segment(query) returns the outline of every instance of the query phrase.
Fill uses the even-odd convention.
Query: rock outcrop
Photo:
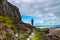
[[[0,15],[7,16],[9,16],[20,20],[21,22],[21,16],[18,8],[10,3],[8,2],[6,1],[8,0],[0,0]]]
[[[0,39],[2,39],[3,40],[4,39],[4,40],[7,39],[7,40],[10,40],[11,38],[9,38],[13,36],[14,37],[14,40],[17,39],[14,36],[15,36],[16,33],[18,33],[18,36],[20,36],[18,37],[19,39],[21,39],[21,36],[24,36],[22,37],[24,40],[26,40],[27,37],[28,37],[28,35],[32,32],[32,25],[25,23],[22,21],[21,17],[19,10],[17,7],[8,2],[7,0],[0,0],[0,30],[1,32],[0,32],[1,34],[0,34]],[[3,37],[1,35],[5,36],[5,37]],[[6,33],[5,35],[4,32]],[[7,33],[7,31],[9,32]],[[12,40],[13,40],[13,37]],[[4,25],[2,26],[2,25]],[[6,30],[8,30],[6,31]],[[3,31],[5,31],[3,32]],[[23,34],[21,35],[21,34]],[[11,35],[13,35],[11,36]],[[7,38],[6,37],[7,36]],[[2,38],[4,38],[2,39]],[[2,29],[3,29],[3,30]],[[10,33],[11,32],[11,33]],[[3,34],[2,33],[3,33]],[[8,34],[9,33],[9,34]],[[4,34],[4,35],[3,34]],[[11,35],[10,35],[11,34]],[[10,36],[9,35],[10,35]],[[20,37],[20,38],[19,37]],[[8,39],[7,39],[8,38]]]

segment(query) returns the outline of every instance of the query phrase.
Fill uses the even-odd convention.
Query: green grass
[[[50,26],[41,26],[39,27],[35,27],[38,28],[42,29],[49,28],[53,28]]]
[[[12,25],[13,23],[13,22],[12,18],[11,18],[7,16],[0,16],[0,22],[3,22],[7,24]]]
[[[31,37],[31,40],[40,40],[41,39],[41,35],[38,31],[34,36]]]
[[[11,28],[14,33],[17,33],[17,30],[13,22],[14,22],[13,18],[12,18],[8,16],[0,16],[0,22],[7,24],[8,27]]]
[[[39,28],[35,28],[34,30],[35,34],[31,37],[31,40],[42,40],[44,36],[45,35],[42,35],[46,33],[38,31],[41,30]],[[46,40],[46,39],[47,38],[43,39]]]

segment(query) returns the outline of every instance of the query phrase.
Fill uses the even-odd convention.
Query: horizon
[[[57,0],[17,0],[19,1],[15,0],[9,0],[7,1],[15,5],[19,8],[22,18],[22,20],[23,22],[31,24],[31,20],[33,17],[34,21],[34,26],[39,25],[60,25],[60,10],[59,12],[60,8],[60,3],[59,5],[60,1],[60,0],[55,1]]]

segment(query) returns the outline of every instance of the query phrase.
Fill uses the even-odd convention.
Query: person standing
[[[32,27],[34,23],[33,17],[31,20]]]

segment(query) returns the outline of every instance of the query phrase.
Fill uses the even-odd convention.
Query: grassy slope
[[[40,32],[39,30],[41,30],[37,28],[35,29],[35,33],[31,38],[31,40],[46,40],[46,38],[44,36],[44,32]]]
[[[4,28],[7,28],[8,27],[9,28],[12,30],[13,34],[16,34],[17,33],[17,28],[15,26],[13,22],[15,22],[15,20],[12,18],[8,16],[0,16],[0,23],[4,23],[3,26],[4,24],[7,24],[7,27],[5,25]],[[22,31],[22,35],[23,37],[18,38],[18,40],[26,40],[26,38],[28,37],[29,34],[27,31],[20,30]],[[9,37],[11,37],[11,35],[9,33],[7,33],[7,37],[9,39]],[[2,26],[2,29],[5,31]],[[26,27],[27,28],[27,27]],[[6,33],[6,32],[5,33]],[[4,34],[4,33],[3,33]],[[9,35],[10,35],[10,36]]]
[[[14,35],[15,33],[17,33],[17,30],[13,23],[14,20],[11,17],[8,17],[8,16],[0,16],[0,37],[2,37],[2,39],[5,39],[5,40],[11,40],[12,35]],[[7,28],[11,30],[7,33],[6,29],[7,30]],[[3,38],[2,36],[4,36]],[[12,29],[12,28],[14,28]],[[3,35],[1,36],[1,35]],[[3,26],[2,26],[3,25]]]
[[[13,28],[12,30],[13,30],[15,34],[17,31],[17,30],[13,23],[14,20],[10,17],[6,16],[0,16],[0,22],[2,22],[6,24],[7,24],[8,27]]]

